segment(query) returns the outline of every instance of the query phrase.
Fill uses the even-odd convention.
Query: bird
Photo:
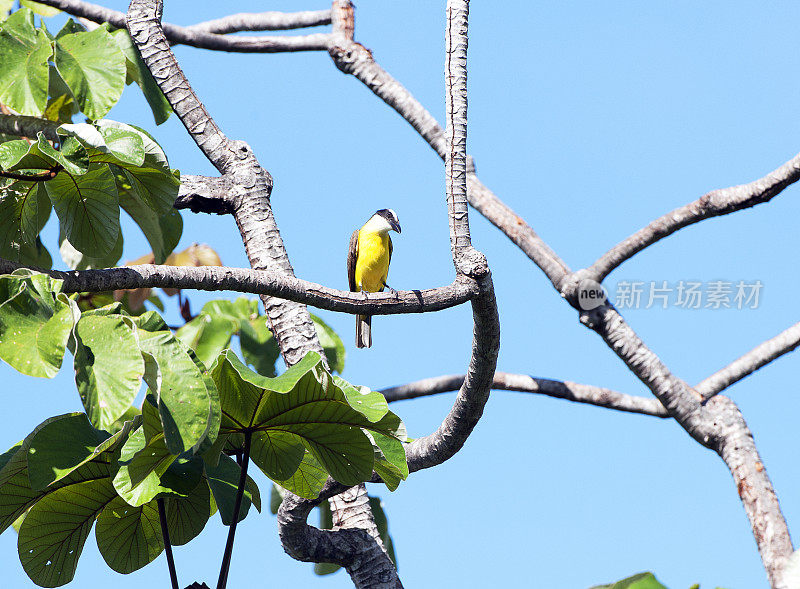
[[[387,288],[394,292],[387,284],[388,270],[392,255],[393,247],[389,232],[393,230],[400,234],[401,229],[397,215],[392,209],[381,209],[376,211],[362,227],[353,232],[350,239],[347,260],[347,267],[350,291],[380,292]],[[371,315],[356,315],[356,348],[368,348],[372,346]]]

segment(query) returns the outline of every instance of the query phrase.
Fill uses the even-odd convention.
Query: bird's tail
[[[356,344],[357,348],[368,348],[372,346],[371,327],[371,321],[372,317],[368,315],[356,315]]]

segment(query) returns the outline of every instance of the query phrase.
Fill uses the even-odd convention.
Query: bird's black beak
[[[390,221],[390,226],[391,226],[393,230],[395,230],[398,234],[401,233],[401,228],[399,222],[397,222],[393,220]]]

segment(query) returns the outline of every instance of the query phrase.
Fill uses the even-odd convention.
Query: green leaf
[[[0,23],[0,100],[21,114],[37,116],[43,112],[47,104],[48,81],[48,62],[52,54],[51,44],[44,31],[35,29],[32,11],[26,8],[22,8]]]
[[[163,321],[153,312],[132,319],[139,327],[138,334],[140,350],[144,353],[146,368],[144,378],[151,390],[156,394],[167,447],[175,455],[202,444],[207,438],[211,444],[216,438],[219,426],[219,403],[214,383],[204,372],[203,366],[197,364],[191,351],[168,331],[147,331]]]
[[[126,71],[124,55],[106,28],[100,27],[86,33],[79,32],[65,35],[56,40],[54,61],[59,72],[74,94],[82,111],[91,119],[101,119],[119,99],[124,88]]]
[[[177,457],[168,451],[164,443],[163,434],[160,434],[148,442],[145,438],[144,428],[140,428],[132,433],[123,447],[119,460],[119,469],[113,479],[113,484],[116,491],[129,505],[136,507],[140,507],[155,498],[163,489],[160,483],[160,478]]]
[[[346,351],[343,343],[336,332],[320,318],[312,314],[311,317],[314,323],[318,337],[324,351],[331,371],[341,374],[344,369]]]
[[[43,182],[29,182],[17,181],[0,190],[0,257],[10,260],[21,262],[27,248],[36,247],[38,236],[50,216],[51,205],[44,186]]]
[[[274,481],[279,485],[297,495],[309,499],[315,499],[319,494],[328,479],[328,473],[320,464],[318,460],[310,452],[306,451],[300,464],[294,474],[287,479],[280,481]]]
[[[46,183],[47,192],[70,243],[81,252],[94,258],[100,258],[112,250],[116,243],[120,231],[118,198],[113,175],[107,166],[102,165],[81,176],[73,176],[62,173]]]
[[[75,22],[72,18],[68,18],[66,22],[56,35],[56,40],[66,35],[81,32],[87,32],[87,29],[81,24]]]
[[[120,497],[116,497],[106,505],[97,518],[96,538],[99,551],[110,568],[119,573],[128,574],[145,566],[154,560],[164,549],[156,500],[135,508],[126,502]]]
[[[74,353],[75,381],[88,417],[95,426],[101,429],[107,429],[130,407],[140,388],[144,371],[144,364],[135,334],[120,315],[112,316],[82,316],[75,328],[76,347]]]
[[[32,489],[39,490],[67,476],[77,468],[92,458],[97,447],[109,437],[105,432],[100,432],[91,425],[84,413],[73,413],[60,416],[39,428],[29,441],[28,456],[28,475]]]
[[[207,482],[204,478],[187,497],[169,496],[164,499],[167,522],[171,543],[175,545],[184,545],[200,534],[212,514],[211,503],[211,492]]]
[[[115,498],[116,494],[110,480],[104,479],[79,483],[58,489],[39,500],[29,511],[20,527],[18,545],[20,561],[27,575],[37,584],[43,587],[56,587],[69,583],[73,578],[83,546],[98,513]]]
[[[643,572],[611,584],[596,586],[590,589],[666,589],[666,587],[659,582],[651,572]]]
[[[350,406],[361,413],[372,422],[379,422],[388,412],[388,404],[385,398],[380,392],[372,391],[367,387],[353,385],[340,377],[334,375],[333,380],[335,385],[342,389]]]
[[[73,325],[73,308],[65,296],[59,293],[61,283],[43,275],[34,275],[29,277],[7,276],[0,278],[12,296],[0,305],[0,358],[17,370],[26,375],[53,378],[60,368],[68,338]]]
[[[283,499],[280,488],[277,484],[273,483],[270,494],[270,511],[273,515],[277,514]]]
[[[236,493],[241,472],[240,466],[231,458],[223,454],[220,458],[218,465],[213,467],[206,463],[206,470],[209,484],[216,504],[219,509],[223,524],[229,526],[233,522]],[[257,486],[248,475],[240,509],[238,521],[242,521],[246,516],[252,502],[260,511],[260,499]]]
[[[166,121],[172,112],[172,108],[142,60],[138,51],[132,42],[127,31],[119,28],[111,33],[125,56],[126,60],[127,83],[136,82],[140,87],[152,111],[156,124],[159,125]]]
[[[93,257],[85,254],[77,250],[67,239],[63,225],[59,226],[59,253],[66,266],[74,270],[81,270],[103,268],[107,268],[116,266],[123,252],[123,237],[120,231],[116,242],[112,249],[101,257]]]
[[[253,438],[254,461],[265,456],[271,457],[275,461],[259,464],[270,477],[282,479],[302,457],[297,449],[301,443],[335,479],[347,485],[353,485],[369,479],[372,473],[374,456],[371,443],[361,428],[372,429],[388,435],[394,435],[388,428],[372,423],[361,413],[350,406],[342,389],[334,385],[318,354],[310,353],[302,360],[279,377],[273,378],[263,377],[248,368],[229,350],[222,353],[211,373],[219,390],[223,412],[222,433],[238,433],[246,431],[258,431],[260,435]],[[278,445],[274,443],[276,432],[280,432]],[[268,443],[275,447],[263,447]]]
[[[0,20],[5,19],[8,15],[12,8],[15,0],[0,0]]]
[[[61,123],[71,123],[73,118],[79,111],[74,95],[58,72],[54,65],[49,65],[48,93],[49,97],[43,116],[49,120]],[[61,31],[67,29],[70,23],[74,24],[71,18]]]
[[[54,149],[40,131],[37,136],[37,141],[30,144],[25,143],[25,152],[21,151],[22,145],[17,141],[7,143],[0,147],[0,166],[9,171],[24,170],[51,169],[58,165],[62,166],[68,174],[79,175],[85,174],[89,169],[89,163],[88,154],[83,146],[72,138],[63,140],[61,150]]]
[[[59,9],[48,6],[32,0],[20,0],[20,5],[30,9],[34,12],[44,17],[51,17],[56,15],[61,12]]]
[[[176,331],[175,336],[188,346],[195,350],[196,355],[205,366],[210,367],[214,362],[221,351],[228,347],[233,334],[238,330],[238,322],[221,315],[210,315],[202,311],[199,315]]]
[[[272,377],[276,375],[275,364],[280,356],[280,349],[275,339],[266,324],[266,316],[261,316],[248,321],[240,321],[240,345],[243,357],[260,375]]]

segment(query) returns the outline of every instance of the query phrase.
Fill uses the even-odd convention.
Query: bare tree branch
[[[198,48],[231,52],[260,53],[309,51],[326,51],[330,38],[330,34],[314,34],[299,36],[229,36],[206,32],[202,30],[165,23],[163,29],[170,44],[174,45],[182,44]],[[116,28],[126,28],[126,18],[124,13],[80,0],[42,0],[41,3],[57,8],[69,14],[99,23],[107,22]]]
[[[662,216],[615,246],[588,268],[588,277],[600,282],[617,267],[637,253],[660,240],[685,227],[708,218],[724,215],[767,202],[779,194],[787,187],[800,179],[800,153],[780,167],[763,177],[748,184],[715,190],[704,195],[697,200]]]
[[[134,266],[80,271],[35,270],[64,281],[63,292],[97,292],[141,288],[171,288],[216,291],[224,290],[262,295],[312,305],[321,309],[357,314],[362,313],[380,315],[432,312],[459,305],[478,296],[478,286],[473,280],[460,276],[449,286],[421,291],[403,291],[375,293],[358,293],[333,289],[272,270],[256,270],[216,266],[188,267],[143,264]],[[7,273],[26,266],[0,259],[0,272]]]
[[[527,375],[496,372],[491,385],[492,390],[504,390],[537,394],[627,412],[666,418],[670,416],[657,399],[629,395],[605,388],[563,381],[532,377]],[[464,382],[465,375],[449,375],[425,379],[402,385],[386,388],[380,391],[386,398],[388,402],[413,399],[458,390]]]
[[[327,25],[331,24],[331,11],[328,9],[315,11],[304,11],[292,13],[286,13],[270,11],[257,13],[240,13],[184,27],[186,31],[220,34],[225,34],[243,31],[287,30]]]
[[[774,337],[763,342],[730,364],[705,379],[693,388],[706,399],[710,398],[769,363],[783,355],[796,349],[800,344],[800,323],[797,323]]]

